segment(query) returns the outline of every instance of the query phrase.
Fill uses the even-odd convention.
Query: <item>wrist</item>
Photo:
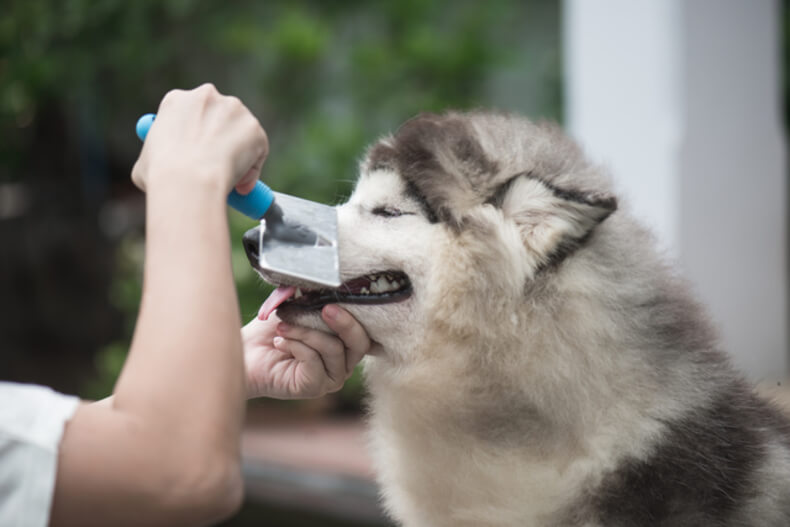
[[[225,200],[232,189],[232,176],[230,167],[214,166],[210,165],[202,166],[196,166],[192,163],[160,165],[151,168],[148,175],[146,192],[167,192],[171,193],[177,191],[183,194],[199,194],[210,195],[215,194],[221,196]]]
[[[149,213],[164,214],[168,215],[173,214],[190,217],[191,221],[198,222],[209,216],[226,215],[228,192],[220,181],[206,177],[176,178],[167,179],[165,177],[148,186],[146,193],[146,202]]]
[[[262,394],[256,381],[250,375],[245,364],[245,389],[246,399],[249,400],[265,396],[265,394]]]

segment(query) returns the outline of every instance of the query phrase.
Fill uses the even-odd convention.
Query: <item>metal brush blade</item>
[[[337,240],[337,213],[336,208],[274,191],[275,200],[284,211],[284,222],[297,224],[314,232],[317,236],[316,245],[307,245],[285,241],[266,235],[265,220],[261,222],[259,245],[259,265],[265,276],[275,282],[321,288],[329,287],[334,288],[340,286],[339,263]]]

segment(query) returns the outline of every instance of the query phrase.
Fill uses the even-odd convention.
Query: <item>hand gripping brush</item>
[[[335,208],[273,191],[259,180],[252,191],[244,196],[233,190],[226,200],[232,208],[261,223],[260,228],[248,231],[244,238],[244,244],[257,243],[257,251],[248,249],[247,254],[257,254],[257,267],[269,282],[290,284],[307,287],[338,287],[340,283],[337,243],[337,213]],[[155,118],[155,114],[146,114],[137,121],[136,131],[138,136],[143,142]],[[257,239],[251,239],[250,234]]]

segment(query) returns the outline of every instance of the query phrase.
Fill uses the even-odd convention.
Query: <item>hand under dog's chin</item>
[[[398,309],[393,309],[391,304],[375,306],[351,304],[339,304],[342,308],[349,312],[363,327],[372,341],[377,343],[376,348],[393,349],[399,348],[413,335],[404,335],[402,328],[409,327],[421,334],[420,315],[416,313],[408,300],[398,304]],[[323,331],[332,334],[336,334],[325,323],[321,317],[321,310],[317,309],[306,310],[292,305],[285,304],[278,307],[276,313],[281,320],[289,324]]]
[[[282,321],[295,326],[299,326],[322,331],[335,335],[336,333],[327,326],[321,316],[321,310],[316,309],[312,310],[307,310],[292,306],[286,305],[279,307],[276,312],[277,315]],[[362,324],[364,328],[371,340],[375,341],[379,333],[388,333],[382,330],[377,323],[376,316],[372,319],[362,306],[348,305],[341,305],[346,310],[358,321]]]

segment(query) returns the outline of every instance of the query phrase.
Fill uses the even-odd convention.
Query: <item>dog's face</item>
[[[439,223],[430,220],[424,208],[415,196],[409,194],[404,180],[393,170],[363,170],[352,195],[346,203],[338,207],[338,239],[342,285],[334,291],[300,288],[277,308],[277,314],[282,319],[295,324],[327,330],[319,316],[320,308],[329,303],[339,303],[361,322],[373,340],[382,344],[385,349],[403,346],[405,327],[412,336],[422,324],[425,294],[430,282],[436,247],[447,234]],[[257,263],[257,253],[249,256],[254,267]]]
[[[361,322],[373,339],[403,360],[410,358],[404,350],[414,349],[427,331],[439,331],[449,338],[470,339],[486,317],[509,317],[520,308],[532,287],[589,241],[594,228],[617,208],[613,198],[577,187],[573,179],[588,167],[577,164],[579,155],[554,129],[536,126],[522,119],[486,114],[449,114],[442,116],[422,115],[405,123],[396,134],[373,145],[362,163],[357,185],[349,200],[338,209],[339,246],[342,284],[335,292],[301,289],[277,308],[280,317],[293,323],[323,328],[317,309],[330,302],[339,302]]]

